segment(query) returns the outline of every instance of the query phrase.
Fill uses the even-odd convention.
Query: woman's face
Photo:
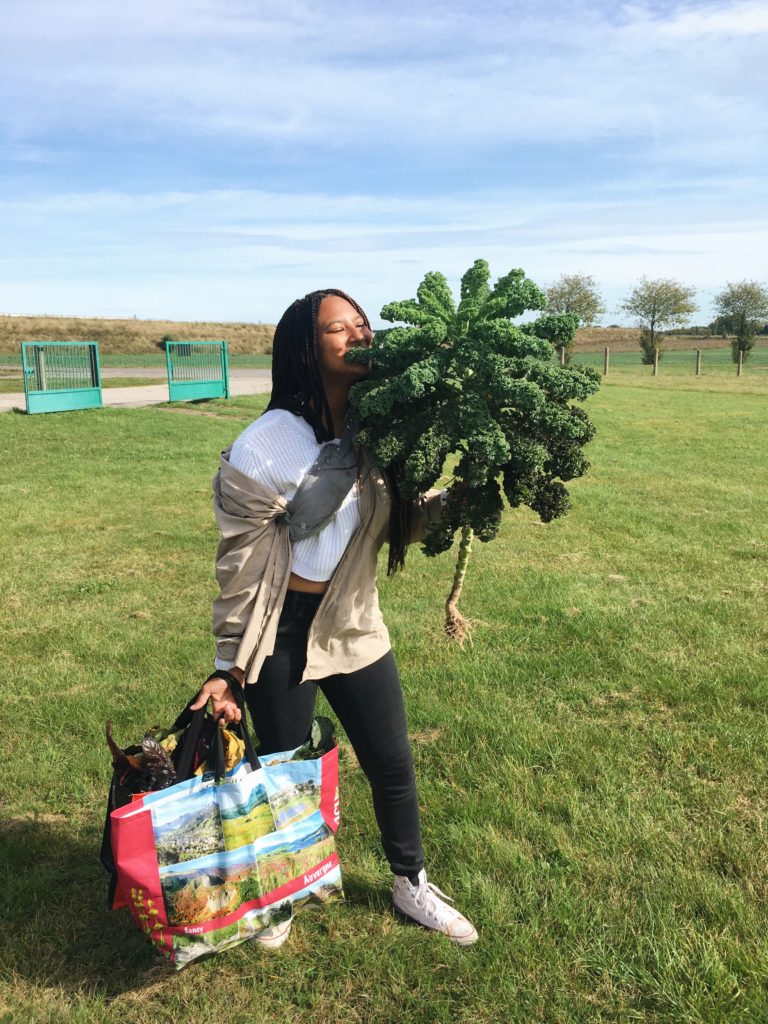
[[[366,364],[345,362],[345,355],[351,348],[371,345],[372,331],[366,324],[364,319],[351,303],[339,296],[329,295],[320,302],[317,318],[317,337],[318,353],[321,375],[325,384],[351,384],[365,376],[370,368]]]

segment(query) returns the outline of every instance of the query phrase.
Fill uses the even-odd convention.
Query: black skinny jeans
[[[418,801],[401,687],[397,668],[391,651],[371,665],[352,673],[335,675],[316,681],[299,682],[305,666],[308,631],[322,596],[288,591],[278,627],[274,653],[266,659],[256,684],[245,686],[245,695],[260,744],[259,755],[295,748],[307,739],[312,722],[318,685],[324,694],[345,731],[371,787],[374,809],[385,854],[394,874],[415,876],[423,866]]]

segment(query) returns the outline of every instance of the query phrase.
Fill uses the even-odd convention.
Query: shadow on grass
[[[358,874],[352,869],[346,870],[342,862],[342,882],[344,893],[344,903],[349,906],[364,908],[379,913],[388,912],[391,907],[391,887],[380,882],[372,884],[367,876]]]
[[[38,988],[57,987],[69,994],[87,994],[111,999],[124,993],[136,992],[176,973],[173,967],[156,957],[152,948],[137,929],[127,909],[112,912],[106,907],[107,876],[99,861],[100,821],[81,825],[52,815],[50,819],[11,819],[0,835],[0,916],[4,924],[0,940],[0,978],[13,976]],[[389,886],[373,884],[366,876],[342,870],[346,906],[380,914],[390,908]]]
[[[56,986],[70,993],[87,991],[109,997],[158,981],[158,969],[166,974],[168,965],[159,964],[152,949],[139,932],[126,909],[111,913],[106,906],[107,877],[99,861],[100,836],[97,825],[79,829],[73,823],[21,819],[6,824],[0,837],[0,907],[4,925],[0,939],[0,962],[4,970],[39,987]]]

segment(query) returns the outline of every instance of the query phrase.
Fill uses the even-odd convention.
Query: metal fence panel
[[[97,342],[36,342],[22,341],[21,346],[23,374],[27,414],[66,411],[88,408],[100,408],[102,404],[102,395],[98,346]]]
[[[215,398],[229,398],[228,354],[226,341],[200,341],[166,342],[165,346],[169,388],[169,401],[185,401]]]

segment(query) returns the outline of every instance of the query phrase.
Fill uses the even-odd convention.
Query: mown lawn
[[[690,349],[682,350],[671,349],[664,352],[659,362],[658,377],[691,377],[696,379],[696,349],[694,343]],[[710,380],[714,377],[736,377],[737,367],[733,364],[730,346],[713,349],[701,349],[701,371],[699,379]],[[611,351],[609,355],[609,376],[618,375],[619,379],[630,377],[651,377],[653,366],[644,366],[641,361],[640,349],[633,351]],[[761,339],[743,363],[742,376],[755,375],[763,380],[768,379],[768,346]],[[604,366],[604,352],[576,352],[573,357],[575,363],[593,366],[602,373]]]
[[[404,575],[381,583],[382,602],[403,676],[417,761],[429,869],[435,881],[473,916],[482,938],[466,951],[393,917],[365,781],[348,753],[342,767],[340,850],[348,901],[323,911],[302,910],[288,944],[275,956],[244,946],[173,975],[158,966],[126,913],[106,913],[98,849],[110,766],[102,726],[109,716],[118,741],[133,742],[147,725],[170,721],[209,670],[214,529],[209,488],[218,453],[264,404],[265,398],[234,399],[180,411],[164,408],[0,417],[4,628],[0,642],[4,678],[0,730],[0,915],[0,1021],[149,1024],[177,1020],[478,1024],[550,1022],[759,1022],[768,1019],[767,715],[768,382],[733,376],[723,380],[607,382],[590,407],[598,428],[590,476],[572,485],[573,511],[567,519],[543,527],[527,509],[508,513],[499,540],[475,548],[461,608],[476,621],[474,643],[461,651],[441,638],[442,603],[450,582],[452,556],[429,560],[414,550]]]
[[[124,376],[126,377],[104,378],[101,383],[102,388],[117,388],[145,386],[164,383],[163,378],[156,379],[141,377]],[[22,375],[15,376],[7,372],[0,375],[0,394],[22,393],[25,389]]]
[[[164,370],[167,366],[165,352],[149,353],[118,354],[100,352],[99,361],[102,368],[133,368],[156,367]],[[271,354],[234,354],[230,353],[228,359],[230,366],[248,368],[270,368],[272,360]],[[0,353],[0,366],[21,366],[21,355],[18,351]]]

